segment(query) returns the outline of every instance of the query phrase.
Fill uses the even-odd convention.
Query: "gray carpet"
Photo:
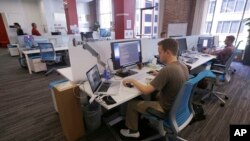
[[[48,88],[49,82],[63,78],[63,77],[55,73],[46,77],[41,73],[35,73],[29,76],[28,71],[20,68],[16,57],[10,57],[6,49],[0,49],[0,97],[0,141],[17,140],[15,141],[31,140],[29,141],[46,140],[65,141],[60,124],[59,118],[54,109],[50,92]],[[181,132],[180,136],[188,140],[195,141],[225,141],[229,140],[229,124],[250,124],[250,67],[234,61],[233,66],[237,71],[233,77],[231,83],[221,87],[219,90],[225,92],[230,97],[225,106],[226,107],[221,108],[218,101],[215,98],[207,100],[204,106],[205,112],[207,119],[199,122],[194,123],[186,128]],[[90,141],[95,140],[93,141],[113,140],[105,126],[101,126],[103,128],[84,138],[82,140]]]

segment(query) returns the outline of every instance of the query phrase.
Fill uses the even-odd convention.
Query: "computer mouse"
[[[133,88],[135,86],[131,83],[126,83],[126,85],[125,83],[126,87]]]

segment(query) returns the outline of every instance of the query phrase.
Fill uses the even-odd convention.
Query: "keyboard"
[[[194,63],[199,60],[197,59],[199,58],[190,58],[185,62],[188,63],[193,64]]]
[[[109,88],[111,84],[112,83],[103,82],[105,83],[102,83],[100,88],[99,88],[98,92],[107,92],[107,91]]]

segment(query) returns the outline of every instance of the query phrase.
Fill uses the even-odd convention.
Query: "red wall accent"
[[[9,40],[8,37],[5,27],[2,16],[0,13],[0,47],[7,47],[7,44],[9,44]]]
[[[115,31],[115,38],[118,39],[124,39],[124,30],[126,30],[127,24],[126,26],[127,20],[131,20],[131,29],[127,29],[130,30],[134,30],[135,12],[135,7],[136,1],[134,0],[113,0],[114,12],[112,13],[114,13]]]
[[[67,25],[68,33],[69,34],[71,34],[72,33],[70,29],[70,25],[75,25],[75,23],[78,27],[78,20],[77,13],[76,0],[63,0],[65,1],[63,2],[68,4],[64,5],[65,12]]]

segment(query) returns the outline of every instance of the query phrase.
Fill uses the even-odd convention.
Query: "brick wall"
[[[165,3],[164,13],[162,29],[165,31],[168,31],[168,24],[171,23],[188,23],[187,31],[187,35],[190,35],[192,30],[192,27],[194,16],[196,1],[197,0],[166,0]]]

